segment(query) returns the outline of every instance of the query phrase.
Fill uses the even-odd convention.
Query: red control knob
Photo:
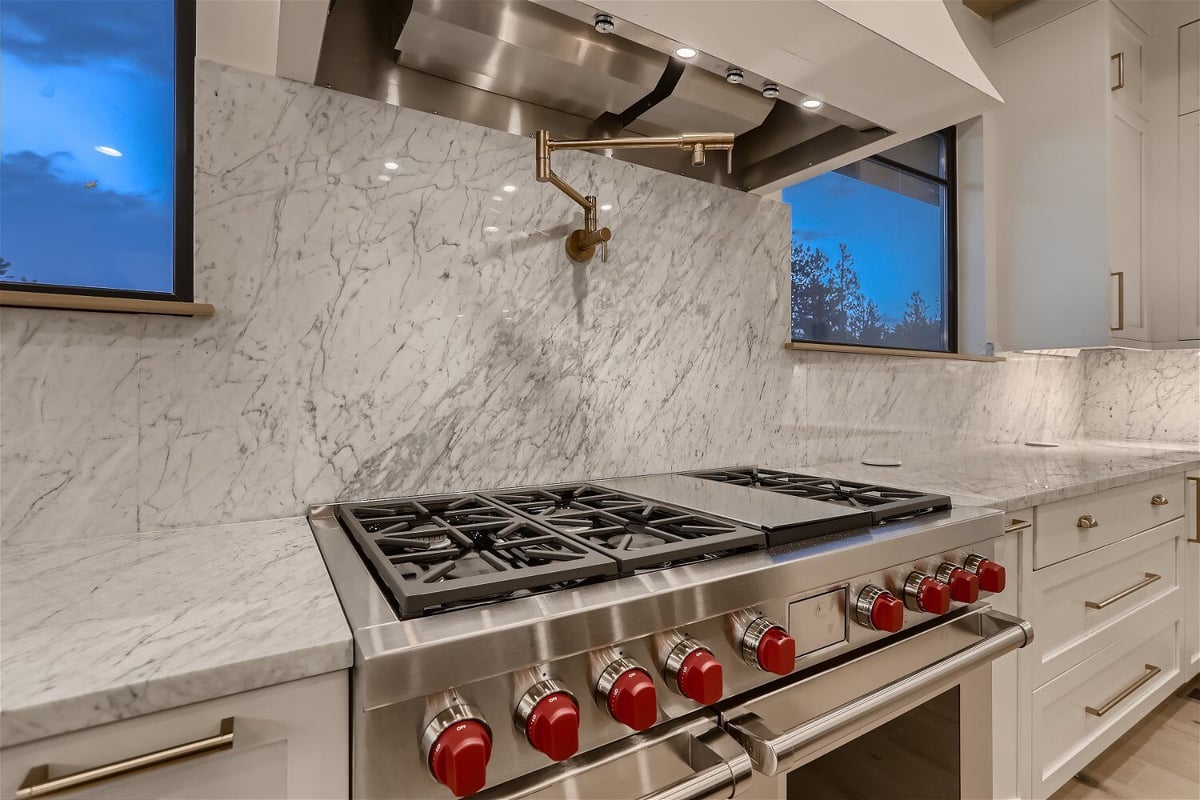
[[[1006,571],[1003,566],[989,559],[984,558],[978,560],[975,570],[980,589],[994,593],[1002,592],[1006,585]]]
[[[608,693],[607,706],[612,717],[636,731],[641,731],[650,727],[657,721],[658,711],[655,685],[649,675],[638,667],[625,672],[616,679]]]
[[[429,767],[437,781],[445,786],[459,798],[473,794],[483,788],[486,782],[486,768],[492,751],[492,740],[487,727],[478,720],[468,719],[453,724],[440,733],[430,751]]]
[[[712,653],[704,649],[695,649],[684,658],[678,670],[677,684],[681,694],[698,703],[708,705],[720,699],[723,693],[723,671],[722,666]]]
[[[758,645],[756,653],[756,660],[760,669],[780,675],[789,675],[794,666],[796,657],[796,642],[781,626],[773,626],[763,633]]]
[[[885,592],[878,595],[872,603],[870,613],[871,626],[877,630],[892,632],[898,632],[903,628],[904,604],[895,596]]]
[[[951,603],[951,588],[947,585],[940,582],[931,577],[927,576],[920,580],[916,593],[916,602],[919,610],[938,615],[948,613]]]
[[[938,573],[939,580],[949,586],[952,599],[959,602],[968,603],[973,603],[978,600],[979,592],[979,580],[976,575],[960,567],[950,564],[943,564]]]
[[[567,692],[555,692],[543,698],[535,704],[527,719],[525,729],[527,738],[534,748],[545,754],[554,761],[563,761],[575,754],[579,745],[579,709],[572,697]]]

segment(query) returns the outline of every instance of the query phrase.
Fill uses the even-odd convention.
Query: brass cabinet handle
[[[49,778],[49,764],[32,767],[15,793],[18,800],[24,800],[81,788],[146,770],[169,765],[191,758],[231,749],[234,744],[234,730],[235,718],[226,718],[221,721],[217,735],[174,746],[56,778]]]
[[[1110,326],[1110,332],[1123,331],[1125,326],[1124,315],[1124,271],[1110,272],[1110,277],[1117,277],[1117,300],[1118,322],[1115,327]],[[1122,78],[1122,87],[1123,85],[1123,76]]]
[[[1161,494],[1156,494],[1151,497],[1150,504],[1153,506],[1164,506],[1169,504],[1169,500],[1165,496]]]
[[[1085,529],[1097,528],[1099,525],[1098,521],[1091,514],[1086,514],[1079,517],[1077,521],[1077,527]]]
[[[1121,51],[1111,56],[1109,61],[1116,60],[1118,69],[1118,79],[1116,84],[1111,87],[1111,91],[1117,91],[1123,89],[1125,85],[1124,52]]]
[[[1112,604],[1144,588],[1161,579],[1161,576],[1153,573],[1145,573],[1145,579],[1137,584],[1122,591],[1102,601],[1085,601],[1085,607],[1095,609],[1103,609]]]
[[[1195,524],[1195,538],[1186,540],[1191,543],[1200,544],[1200,476],[1187,476],[1187,480],[1196,484]]]
[[[1085,708],[1086,713],[1098,717],[1102,717],[1161,672],[1161,668],[1146,663],[1145,667],[1146,673],[1139,678],[1135,682],[1097,709],[1090,706]]]
[[[1032,522],[1014,518],[1005,526],[1004,531],[1005,534],[1014,533],[1031,528]]]

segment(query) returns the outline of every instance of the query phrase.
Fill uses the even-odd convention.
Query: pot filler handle
[[[692,735],[688,744],[688,760],[695,772],[671,784],[643,796],[640,800],[705,800],[709,798],[731,798],[743,793],[750,785],[753,767],[751,758],[744,748],[719,728],[714,728],[697,735]]]
[[[749,752],[754,765],[762,773],[771,776],[784,772],[813,755],[827,739],[887,708],[902,704],[920,695],[930,687],[959,677],[1014,650],[1026,646],[1033,638],[1033,628],[1028,621],[992,610],[982,615],[981,623],[990,633],[980,641],[924,668],[781,733],[776,733],[757,715],[747,710],[734,709],[729,712],[725,727]]]

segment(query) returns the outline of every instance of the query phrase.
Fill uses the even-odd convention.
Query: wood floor
[[[1107,800],[1112,797],[1127,800],[1197,800],[1200,796],[1200,701],[1186,698],[1189,692],[1200,689],[1200,677],[1164,701],[1159,707],[1054,794],[1050,800]]]

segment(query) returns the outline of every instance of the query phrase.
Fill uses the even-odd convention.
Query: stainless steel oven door
[[[1032,641],[1033,632],[1029,622],[983,607],[872,650],[827,664],[720,709],[725,729],[748,751],[758,774],[750,795],[757,798],[916,797],[984,798],[992,796],[991,661]],[[921,782],[921,765],[926,765],[929,781],[937,777],[941,786]],[[908,792],[900,776],[919,776]]]
[[[471,800],[515,800],[522,797],[543,800],[638,798],[645,800],[708,800],[712,798],[729,798],[743,794],[750,783],[753,769],[749,754],[720,727],[717,716],[713,712],[701,711],[696,714],[621,740],[473,795]]]

